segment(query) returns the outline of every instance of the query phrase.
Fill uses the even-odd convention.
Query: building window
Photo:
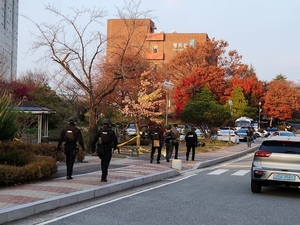
[[[158,48],[155,44],[152,48],[152,52],[155,53],[159,52],[158,51]]]

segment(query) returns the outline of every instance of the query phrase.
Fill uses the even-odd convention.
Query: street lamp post
[[[230,142],[230,137],[231,123],[232,115],[232,111],[233,101],[231,100],[229,100],[228,103],[230,107],[230,114],[231,116],[230,116],[229,131],[229,144]]]
[[[258,129],[260,129],[260,118],[261,108],[261,104],[263,103],[259,102],[259,116]]]
[[[165,89],[166,89],[166,107],[165,122],[165,126],[169,125],[168,124],[168,108],[170,107],[169,96],[169,91],[173,89],[174,84],[169,80],[165,80],[163,84]]]

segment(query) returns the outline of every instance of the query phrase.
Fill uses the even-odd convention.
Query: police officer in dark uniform
[[[175,134],[171,131],[171,127],[172,126],[168,125],[166,130],[163,134],[164,139],[166,148],[166,160],[168,163],[171,157],[172,157],[174,144],[173,143],[176,138]]]
[[[95,148],[97,144],[97,153],[99,157],[101,160],[101,172],[102,170],[101,182],[107,182],[108,168],[111,160],[112,154],[112,150],[118,149],[117,148],[118,142],[117,137],[114,131],[111,129],[110,124],[110,120],[108,119],[104,119],[103,122],[103,126],[97,133],[94,138],[92,142],[92,152],[95,152]]]
[[[77,143],[78,142],[82,148],[83,152],[84,150],[84,145],[83,141],[82,134],[79,128],[76,127],[76,118],[75,116],[71,116],[68,120],[68,124],[61,132],[57,148],[60,152],[62,143],[65,142],[64,147],[64,152],[66,156],[67,177],[67,179],[72,179],[73,167],[78,150]]]
[[[192,148],[192,161],[196,160],[195,159],[195,147],[197,146],[198,142],[197,134],[195,132],[196,129],[193,127],[192,126],[191,131],[187,132],[187,133],[185,137],[186,145],[187,149],[186,156],[186,161],[188,161],[190,152]]]
[[[152,144],[150,158],[150,163],[153,163],[154,155],[157,148],[158,153],[157,156],[157,163],[160,164],[160,160],[162,147],[163,143],[163,134],[160,128],[160,126],[156,125],[154,129],[150,134],[150,136]]]

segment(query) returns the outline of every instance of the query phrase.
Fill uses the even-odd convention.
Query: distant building
[[[143,49],[145,53],[147,59],[154,64],[159,65],[169,61],[179,52],[183,50],[188,47],[193,47],[199,44],[206,42],[209,38],[206,33],[178,33],[175,31],[171,31],[170,33],[166,33],[162,31],[155,33],[154,31],[156,28],[154,22],[150,19],[138,19],[134,20],[114,19],[109,19],[107,22],[107,58],[108,60],[112,59],[117,52],[124,47],[126,39],[130,33],[127,28],[130,27],[135,26],[135,31],[131,39],[130,45],[132,49],[137,48],[138,50],[139,46],[137,45],[143,45]]]
[[[0,78],[3,79],[12,80],[16,79],[17,71],[17,64],[18,30],[18,16],[19,0],[0,0]]]

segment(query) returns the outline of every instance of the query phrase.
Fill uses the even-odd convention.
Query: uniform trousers
[[[71,177],[73,172],[73,168],[76,156],[76,147],[77,147],[76,143],[66,143],[65,146],[66,163],[67,171],[67,177]]]
[[[190,153],[191,149],[192,151],[192,160],[196,159],[195,158],[195,145],[187,144],[186,161],[187,160],[188,160]]]
[[[104,152],[104,154],[98,155],[101,161],[101,169],[102,173],[101,180],[103,181],[107,180],[108,170],[109,165],[112,157],[112,148],[108,147],[105,147]]]
[[[166,145],[166,159],[169,163],[169,159],[172,157],[173,151],[173,143],[168,143],[164,144]]]
[[[178,159],[178,154],[179,142],[178,141],[173,143],[174,144],[175,154],[174,158],[177,159]]]
[[[157,162],[161,161],[160,160],[161,154],[161,147],[152,147],[151,152],[150,158],[152,162],[153,161],[155,152],[157,148],[158,155],[157,153]]]

